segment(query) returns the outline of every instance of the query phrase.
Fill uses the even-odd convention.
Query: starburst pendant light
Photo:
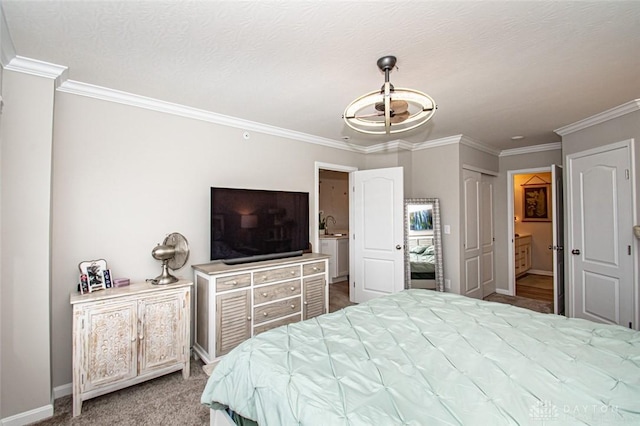
[[[397,60],[395,56],[384,56],[377,61],[377,65],[385,74],[385,82],[381,90],[368,93],[356,99],[347,106],[343,115],[345,123],[350,127],[359,132],[369,134],[391,134],[403,132],[414,129],[426,123],[434,114],[437,106],[431,97],[417,90],[402,88],[396,88],[389,82],[389,76]]]

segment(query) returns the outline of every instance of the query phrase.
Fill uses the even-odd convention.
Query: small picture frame
[[[107,270],[107,263],[105,259],[96,259],[98,260],[82,261],[79,265],[81,276],[84,274],[87,278],[89,290],[91,292],[107,288],[105,282],[103,271]]]
[[[106,269],[102,271],[103,279],[106,289],[114,287],[113,286],[113,281],[112,283],[111,273],[110,269]]]
[[[81,294],[91,293],[90,292],[90,290],[88,282],[88,278],[86,274],[80,274],[79,290]]]
[[[551,222],[551,192],[549,184],[523,186],[523,222]]]

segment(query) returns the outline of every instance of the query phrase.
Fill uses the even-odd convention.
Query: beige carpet
[[[201,426],[209,424],[209,409],[200,403],[200,397],[208,378],[204,371],[202,362],[191,359],[190,379],[184,380],[180,371],[137,385],[85,401],[80,416],[72,418],[72,398],[68,396],[54,400],[54,417],[34,424],[41,426],[78,425],[130,425],[134,426],[185,425]]]
[[[484,300],[508,304],[524,308],[543,313],[553,313],[553,302],[548,302],[517,296],[509,296],[496,293],[493,293],[484,298]]]
[[[354,303],[349,302],[348,282],[346,279],[345,281],[337,282],[329,285],[329,312],[334,312],[347,306],[354,305]]]

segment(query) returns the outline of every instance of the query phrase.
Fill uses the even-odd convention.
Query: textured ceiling
[[[560,141],[553,130],[640,97],[640,1],[611,2],[444,1],[374,2],[350,1],[30,1],[0,0],[17,55],[69,67],[70,79],[331,139],[366,146],[399,139],[415,143],[462,134],[499,150]],[[413,131],[387,137],[363,135],[348,128],[340,118],[347,104],[360,95],[379,88],[385,79],[376,66],[377,58],[390,54],[398,56],[397,68],[390,74],[393,85],[425,91],[435,99],[439,109],[429,124]],[[525,135],[522,141],[511,141],[513,135]]]

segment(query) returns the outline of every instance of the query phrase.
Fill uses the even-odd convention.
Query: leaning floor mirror
[[[410,198],[405,200],[404,210],[405,214],[405,230],[404,235],[405,257],[405,288],[419,288],[444,291],[444,285],[439,198]]]

